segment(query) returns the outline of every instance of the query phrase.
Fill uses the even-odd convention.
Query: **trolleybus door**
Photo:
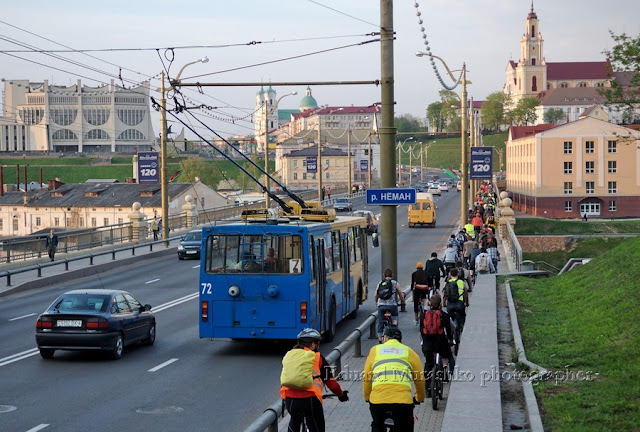
[[[319,328],[320,332],[324,332],[327,327],[325,316],[326,290],[326,280],[325,257],[325,251],[324,240],[321,238],[316,240],[315,245],[317,262],[315,267],[316,271],[316,291],[315,295],[316,299],[316,310],[315,317],[319,319]]]
[[[351,286],[350,279],[351,281],[350,268],[350,251],[348,245],[348,236],[343,236],[341,240],[342,250],[343,250],[342,257],[343,279],[342,283],[343,287],[342,294],[343,299],[342,304],[342,317],[346,316],[352,310],[351,303]]]

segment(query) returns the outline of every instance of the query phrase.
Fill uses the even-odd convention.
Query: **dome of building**
[[[301,112],[312,108],[317,108],[318,106],[317,102],[313,96],[311,95],[311,91],[310,87],[307,87],[306,92],[306,94],[302,99],[299,105],[299,108]]]

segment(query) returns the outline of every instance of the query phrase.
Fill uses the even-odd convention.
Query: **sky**
[[[128,88],[151,78],[152,96],[158,96],[159,72],[169,67],[169,75],[174,77],[183,65],[207,55],[209,62],[189,65],[180,77],[183,82],[243,83],[352,81],[374,81],[380,78],[380,46],[370,34],[379,30],[380,0],[245,0],[241,2],[214,0],[149,1],[145,0],[98,2],[60,0],[54,3],[35,0],[31,2],[5,2],[0,15],[0,79],[22,79],[59,85],[72,85],[80,78],[83,84],[93,86],[114,80],[120,85],[119,73]],[[531,6],[531,0],[444,0],[420,1],[394,0],[393,10],[396,39],[394,43],[395,113],[425,119],[427,105],[438,100],[441,87],[426,57],[416,57],[414,53],[425,49],[416,11],[420,11],[431,52],[443,58],[451,69],[458,70],[465,62],[468,72],[468,96],[481,101],[490,93],[502,90],[508,60],[519,60],[519,44]],[[606,58],[603,52],[614,46],[609,31],[637,37],[640,33],[640,2],[620,0],[535,0],[533,4],[538,17],[547,61],[601,61]],[[259,87],[205,87],[202,94],[192,87],[182,92],[194,104],[203,104],[213,108],[198,117],[221,136],[253,133],[252,115]],[[311,86],[318,105],[341,106],[366,106],[381,101],[380,88],[372,85]],[[304,95],[306,86],[275,86],[278,97],[296,90],[298,95],[283,98],[278,108],[295,109]],[[61,49],[99,51],[52,53],[46,51]],[[447,79],[443,66],[437,62],[441,75]],[[199,132],[210,138],[210,132],[197,128]],[[67,60],[55,59],[51,54],[62,56]],[[159,119],[153,129],[159,130]]]

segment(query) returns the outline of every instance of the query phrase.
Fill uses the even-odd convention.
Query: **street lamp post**
[[[322,178],[322,158],[321,147],[322,149],[321,142],[321,119],[319,111],[318,113],[318,144],[317,167],[318,191],[318,201],[320,206],[322,206],[322,189],[323,185]],[[337,108],[339,109],[329,111],[327,115],[330,115],[337,111],[341,111],[343,108]]]
[[[348,122],[347,127],[347,163],[348,167],[347,172],[348,180],[347,189],[348,187],[347,193],[349,196],[352,192],[352,171],[353,171],[351,155],[351,139],[350,122]]]
[[[270,198],[268,192],[270,190],[269,167],[269,159],[268,136],[268,119],[269,115],[274,113],[277,109],[279,102],[285,97],[297,94],[297,91],[293,91],[278,98],[272,108],[269,111],[267,99],[264,102],[265,119],[264,125],[265,129],[264,134],[264,153],[265,175],[265,184],[267,191],[265,194],[265,207],[268,209],[270,206]]]
[[[187,66],[198,63],[206,63],[210,60],[206,57],[204,57],[195,61],[185,64],[179,71],[175,79],[170,81],[170,86],[167,90],[165,86],[165,75],[163,70],[161,73],[161,86],[159,90],[161,93],[160,104],[161,108],[160,112],[161,120],[161,157],[160,170],[161,192],[162,222],[162,238],[167,240],[169,232],[168,196],[167,161],[167,130],[166,107],[166,92],[172,89],[179,84],[179,78]]]
[[[466,137],[467,111],[467,93],[466,88],[467,84],[471,84],[471,81],[467,81],[466,76],[466,64],[463,63],[460,84],[462,85],[461,100],[461,166],[462,176],[461,206],[460,210],[461,224],[465,224],[467,219],[467,207],[469,204],[469,182],[467,166],[468,152]],[[418,51],[414,55],[421,57],[426,55],[437,59],[443,64],[448,74],[453,81],[457,83],[456,79],[446,63],[442,58],[432,54]]]

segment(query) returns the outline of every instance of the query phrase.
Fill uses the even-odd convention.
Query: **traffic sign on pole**
[[[366,192],[367,204],[378,205],[389,205],[412,204],[416,203],[416,190],[412,188],[401,189],[399,188],[388,188],[384,189],[368,189]]]

